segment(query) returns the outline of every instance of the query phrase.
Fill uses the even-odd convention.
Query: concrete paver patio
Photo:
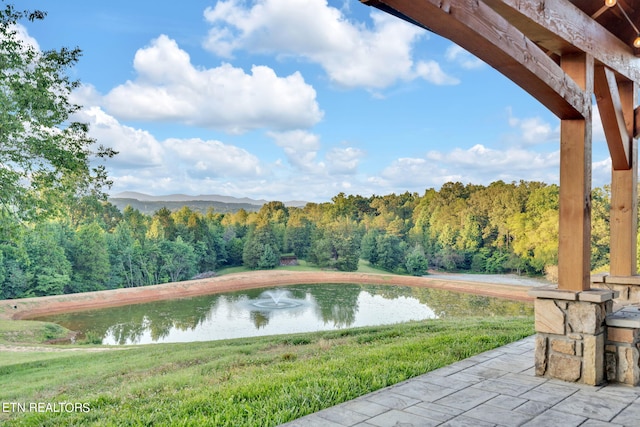
[[[536,377],[534,373],[534,356],[535,338],[532,336],[514,343],[483,353],[431,372],[285,424],[289,427],[343,427],[347,426],[370,427],[408,427],[412,426],[481,427],[487,426],[566,427],[576,426],[589,427],[620,426],[640,427],[640,388],[620,385],[589,386]]]

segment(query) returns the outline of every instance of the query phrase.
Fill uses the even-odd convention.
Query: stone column
[[[605,353],[606,331],[605,318],[612,311],[614,291],[595,289],[580,291],[559,290],[554,287],[534,288],[529,293],[535,298],[535,326],[537,334],[536,338],[535,365],[536,375],[551,378],[591,385],[598,385],[605,381]]]
[[[605,352],[605,359],[607,379],[611,382],[616,382],[634,386],[640,385],[640,308],[636,306],[629,306],[607,316],[606,320],[607,330],[607,336]]]
[[[618,293],[616,297],[616,303],[620,306],[626,306],[632,304],[640,304],[640,275],[626,276],[615,276],[605,273],[591,276],[591,287],[595,288],[612,290]]]

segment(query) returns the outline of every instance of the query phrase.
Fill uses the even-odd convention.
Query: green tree
[[[360,246],[362,239],[362,234],[356,222],[347,218],[342,218],[330,225],[326,231],[325,236],[330,243],[332,255],[333,264],[339,271],[356,271],[358,268],[358,264],[360,256]]]
[[[195,272],[197,263],[197,258],[193,247],[186,242],[184,242],[180,236],[174,241],[164,240],[159,243],[161,253],[162,263],[161,271],[167,275],[169,281],[174,282],[187,279],[193,276]]]
[[[4,278],[2,282],[0,282],[0,299],[6,299],[21,298],[27,295],[29,285],[27,276],[23,264],[18,260],[4,255],[3,266]]]
[[[273,230],[270,222],[263,221],[250,231],[244,246],[242,259],[245,266],[252,269],[261,268],[274,268],[277,266],[281,255],[275,234]],[[278,261],[272,262],[276,258]],[[264,252],[270,252],[267,254]]]
[[[558,223],[559,189],[557,185],[538,187],[531,191],[524,211],[513,215],[505,220],[513,234],[512,251],[533,268],[534,272],[539,273],[544,271],[545,266],[557,265],[558,247]]]
[[[199,228],[201,229],[202,235],[198,237],[197,244],[202,248],[199,252],[199,259],[198,263],[200,272],[210,271],[214,271],[217,267],[226,263],[228,257],[226,245],[223,236],[224,231],[219,221],[209,218],[201,222]]]
[[[225,265],[233,266],[237,266],[242,265],[243,261],[243,252],[245,243],[242,238],[234,237],[225,243],[225,248],[227,255]]]
[[[24,246],[24,234],[26,230],[24,228],[17,231],[12,242],[0,243],[0,279],[0,299],[20,298],[25,296],[28,289],[28,283],[25,270],[29,262]]]
[[[160,239],[175,240],[177,233],[177,228],[171,212],[168,208],[164,207],[154,213],[151,224],[147,232],[147,238]]]
[[[94,151],[95,141],[88,136],[88,125],[71,120],[71,115],[81,107],[68,101],[71,93],[80,83],[70,79],[67,73],[77,62],[82,52],[77,48],[73,49],[64,48],[41,52],[18,36],[16,28],[17,23],[25,19],[32,21],[44,19],[46,13],[39,11],[19,11],[9,4],[5,4],[0,13],[0,209],[2,219],[13,218],[17,221],[39,220],[64,208],[69,200],[86,195],[94,195],[101,199],[105,199],[104,187],[111,186],[103,165],[92,168],[91,163],[95,156],[104,158],[114,156],[115,152],[102,146]]]
[[[2,284],[5,282],[6,270],[5,265],[3,252],[1,250],[0,252],[0,284]],[[0,298],[2,298],[2,293],[3,295],[2,289],[3,289],[0,285]]]
[[[110,268],[109,255],[105,233],[99,225],[95,222],[90,224],[80,226],[76,232],[73,246],[72,261],[73,270],[72,281],[69,286],[65,289],[65,293],[71,293],[92,291],[104,289],[109,279]]]
[[[141,274],[134,262],[134,241],[131,230],[126,222],[121,222],[115,228],[113,232],[107,235],[107,246],[109,255],[110,271],[110,276],[107,287],[109,288],[130,287],[139,286],[141,281]]]
[[[307,258],[311,245],[311,238],[314,226],[310,220],[305,215],[302,210],[294,208],[289,208],[289,216],[285,232],[285,242],[286,252],[291,251],[299,258],[303,259]]]
[[[71,281],[72,267],[65,254],[64,248],[60,245],[58,225],[48,223],[38,226],[25,236],[24,245],[28,261],[25,270],[29,288],[25,296],[41,296],[62,294]]]
[[[425,255],[424,250],[420,245],[416,245],[409,253],[406,258],[405,265],[408,273],[414,276],[421,276],[427,273],[428,267],[428,262]]]
[[[602,269],[608,270],[610,261],[609,256],[610,236],[609,232],[610,208],[610,196],[607,189],[596,188],[592,191],[591,228],[591,268],[595,270]]]
[[[138,286],[152,285],[162,283],[162,268],[164,264],[162,251],[159,243],[155,241],[148,241],[142,244],[136,239],[133,245],[133,252],[134,264],[137,271],[137,276],[139,273],[139,282]]]
[[[272,245],[266,243],[263,247],[262,252],[259,259],[257,267],[261,269],[272,269],[278,266],[280,258],[277,252],[273,250]]]
[[[380,231],[374,228],[367,231],[363,237],[361,244],[361,257],[366,260],[370,262],[371,265],[376,265],[378,262],[378,253],[377,242],[380,235]]]
[[[391,234],[381,234],[376,238],[377,261],[376,265],[378,265],[384,269],[392,272],[403,269],[403,264],[405,245],[398,236]]]
[[[278,255],[285,250],[285,231],[289,216],[288,210],[282,202],[276,201],[272,201],[263,205],[257,215],[257,224],[263,224],[268,223],[271,235],[269,242]]]
[[[140,242],[144,242],[149,225],[149,218],[142,214],[139,210],[134,208],[130,205],[127,205],[123,211],[123,221],[127,224],[130,231],[134,239]]]

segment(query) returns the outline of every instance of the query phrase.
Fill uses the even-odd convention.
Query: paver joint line
[[[289,427],[322,425],[321,419],[329,425],[338,427],[355,426],[363,427],[378,426],[469,426],[478,427],[595,426],[606,425],[631,427],[640,426],[640,388],[622,387],[618,385],[591,386],[535,376],[533,357],[535,344],[533,336],[470,358],[322,411],[322,414],[312,414],[284,425]],[[350,414],[349,420],[339,418],[341,414]]]

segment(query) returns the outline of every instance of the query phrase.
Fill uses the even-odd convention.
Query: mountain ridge
[[[227,196],[212,194],[195,196],[184,194],[174,194],[155,196],[133,191],[126,191],[118,193],[109,196],[109,199],[130,199],[137,200],[141,202],[191,202],[195,201],[218,202],[230,204],[246,204],[255,205],[259,207],[269,202],[269,200],[261,199],[253,199],[246,197],[239,198],[232,196]],[[289,201],[282,201],[285,206],[290,207],[304,207],[309,202],[295,200]]]

